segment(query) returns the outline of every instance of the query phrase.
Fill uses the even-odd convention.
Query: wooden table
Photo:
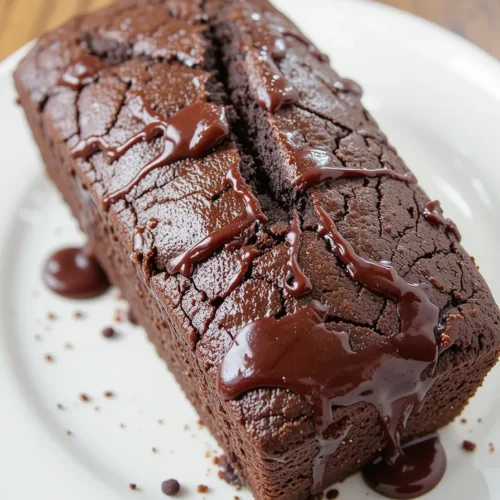
[[[500,0],[379,0],[381,1],[419,15],[444,26],[467,38],[496,56],[500,59]],[[28,41],[55,27],[76,14],[95,9],[110,3],[111,0],[0,0],[0,61]]]

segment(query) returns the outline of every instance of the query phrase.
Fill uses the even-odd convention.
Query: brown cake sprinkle
[[[464,440],[462,444],[462,448],[466,451],[471,452],[475,451],[476,447],[477,447],[476,443],[473,442],[468,440]]]
[[[178,494],[181,488],[180,483],[175,479],[171,479],[164,481],[161,486],[161,489],[164,494],[168,496],[174,496]]]

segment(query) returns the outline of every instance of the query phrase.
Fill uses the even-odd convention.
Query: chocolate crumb
[[[495,448],[494,444],[490,442],[488,445],[489,448],[489,452],[492,453],[495,451]]]
[[[73,435],[72,431],[68,430],[66,431],[66,435],[71,436]]]
[[[73,315],[75,319],[81,319],[85,317],[85,313],[84,313],[81,311],[75,311]]]
[[[156,447],[152,447],[152,451],[155,455],[158,451]]]
[[[90,400],[89,396],[84,393],[83,393],[79,395],[80,400],[83,402],[89,402]]]
[[[102,330],[102,335],[106,338],[111,338],[116,336],[116,331],[111,327],[107,327]]]
[[[460,422],[463,424],[466,424],[467,423],[467,419],[465,418],[461,418]]]
[[[217,458],[217,463],[214,458],[214,464],[218,465],[221,470],[218,471],[218,477],[223,480],[227,483],[234,486],[241,486],[242,482],[235,470],[225,455],[221,455],[221,456]]]
[[[114,397],[114,393],[110,391],[107,391],[104,393],[104,397],[108,398],[112,398]]]
[[[171,479],[164,481],[161,486],[161,489],[164,494],[168,496],[174,496],[178,494],[180,490],[180,486],[179,482],[175,479]]]
[[[130,489],[135,491],[136,489],[137,491],[137,485],[134,483],[130,483],[129,486]]]
[[[462,444],[462,448],[466,451],[471,452],[475,451],[475,450],[477,446],[475,443],[468,440],[464,440]]]
[[[209,490],[208,486],[201,484],[197,486],[197,492],[201,493],[205,493],[209,491]]]
[[[329,490],[326,494],[326,498],[329,500],[337,499],[339,496],[339,491],[336,489],[331,489],[333,490]]]
[[[44,358],[47,362],[53,362],[54,360],[53,356],[50,354],[46,354],[45,353]]]
[[[57,315],[56,314],[52,312],[48,312],[47,315],[47,319],[51,321],[55,321],[57,319]]]

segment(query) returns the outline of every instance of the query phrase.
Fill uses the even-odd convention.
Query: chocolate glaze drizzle
[[[235,275],[228,286],[226,290],[222,295],[222,299],[228,296],[237,288],[237,286],[241,283],[248,272],[253,262],[257,257],[261,255],[261,251],[254,247],[248,245],[241,248],[241,255],[239,256],[240,262],[240,269]]]
[[[310,53],[320,61],[323,62],[329,62],[329,57],[325,54],[320,51],[307,37],[298,31],[294,30],[290,30],[282,26],[277,26],[277,31],[284,37],[290,37],[295,39],[301,43],[306,46]]]
[[[377,177],[386,176],[396,180],[408,183],[415,183],[417,179],[410,173],[400,174],[388,168],[370,169],[352,168],[344,167],[338,159],[329,151],[323,149],[306,146],[295,150],[292,154],[292,162],[296,165],[297,171],[297,175],[292,184],[298,191],[302,191],[308,188],[329,180],[335,180],[340,178],[361,177]]]
[[[459,242],[461,241],[461,235],[457,227],[453,221],[443,216],[443,212],[439,201],[431,201],[426,204],[423,213],[424,218],[429,222],[436,225],[440,225],[444,227],[445,231],[452,233]]]
[[[377,263],[361,258],[337,230],[333,221],[322,207],[314,206],[320,221],[317,232],[328,242],[333,253],[341,260],[352,279],[373,292],[396,301],[401,324],[401,333],[389,338],[383,338],[358,352],[351,350],[348,333],[330,330],[324,323],[327,318],[327,309],[315,301],[295,314],[281,319],[265,318],[249,325],[240,332],[223,360],[218,372],[218,390],[223,398],[232,399],[249,390],[261,387],[277,387],[289,389],[308,398],[314,406],[317,425],[319,452],[314,464],[312,494],[321,491],[326,457],[336,449],[338,436],[332,441],[324,432],[333,421],[332,406],[348,406],[361,402],[373,404],[379,413],[381,425],[385,431],[389,447],[389,457],[394,460],[401,452],[399,435],[411,413],[418,410],[433,379],[428,370],[433,370],[439,354],[434,331],[438,324],[439,309],[431,303],[421,285],[409,284],[387,263]],[[427,378],[422,380],[423,372],[427,372]]]
[[[78,299],[87,299],[96,297],[106,292],[110,285],[108,280],[104,272],[97,261],[83,248],[64,248],[52,254],[47,260],[43,269],[42,278],[46,286],[59,295],[69,298]]]
[[[93,81],[101,70],[106,67],[106,66],[100,58],[90,55],[84,55],[68,66],[58,80],[56,85],[68,87],[76,91]]]
[[[119,146],[110,146],[103,136],[93,136],[80,140],[72,150],[73,157],[87,159],[98,150],[103,151],[111,162],[116,161],[131,148],[142,141],[151,141],[161,135],[164,139],[164,147],[160,154],[145,165],[133,179],[124,187],[103,197],[103,206],[106,210],[111,204],[127,194],[151,171],[179,160],[189,158],[198,158],[207,154],[218,144],[230,135],[231,129],[223,106],[207,102],[195,102],[184,108],[167,120],[163,119],[148,106],[143,95],[136,91],[134,95],[134,102],[138,106],[130,106],[134,116],[145,123],[145,127]]]
[[[374,490],[381,494],[394,499],[413,499],[427,493],[437,485],[443,476],[446,469],[446,455],[437,435],[430,435],[405,444],[402,448],[402,453],[396,458],[392,464],[380,457],[363,469],[363,476],[366,483]]]
[[[258,104],[264,109],[274,114],[285,105],[297,102],[299,94],[293,85],[282,75],[275,62],[267,50],[263,48],[258,54],[251,52],[247,53],[246,61],[248,69],[250,87]]]
[[[246,62],[248,69],[250,87],[258,104],[264,109],[273,113],[279,110],[282,106],[296,102],[300,95],[295,88],[283,75],[275,63],[281,60],[286,56],[287,45],[284,35],[293,36],[285,28],[262,22],[262,16],[256,12],[249,12],[247,8],[242,7],[231,14],[228,19],[244,19],[247,27],[251,30],[253,45],[246,47],[247,51]],[[300,39],[298,34],[294,34],[295,38]],[[307,41],[308,47],[311,43]]]
[[[350,79],[343,78],[335,82],[333,86],[335,90],[339,92],[352,93],[356,95],[361,97],[363,95],[363,91],[360,85]]]
[[[304,273],[300,267],[298,259],[300,244],[300,240],[302,233],[300,225],[300,217],[298,213],[295,213],[289,233],[287,235],[287,240],[290,245],[289,254],[289,259],[286,266],[286,273],[284,281],[284,287],[291,296],[299,297],[312,291],[312,285],[310,280]]]
[[[167,265],[167,271],[171,274],[181,273],[184,276],[189,277],[192,273],[194,268],[194,264],[207,258],[224,245],[233,241],[247,228],[257,221],[264,223],[267,221],[267,217],[262,212],[258,201],[250,188],[245,182],[239,169],[239,162],[235,162],[231,167],[225,178],[223,188],[227,185],[231,186],[235,194],[245,202],[245,213],[237,217],[225,226],[211,233],[200,242],[178,256],[170,260]]]

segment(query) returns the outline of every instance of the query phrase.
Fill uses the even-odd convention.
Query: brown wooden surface
[[[500,0],[379,0],[381,1],[419,15],[444,26],[467,38],[496,56],[500,59]],[[95,9],[108,4],[112,0],[0,0],[0,61],[28,41],[55,27],[76,14]]]

